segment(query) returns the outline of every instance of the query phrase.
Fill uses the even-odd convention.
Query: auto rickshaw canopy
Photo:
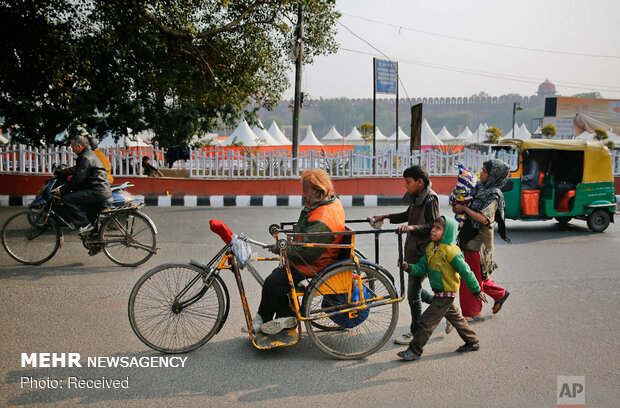
[[[580,140],[559,140],[537,139],[526,140],[514,139],[500,141],[499,145],[515,145],[521,151],[528,149],[544,149],[563,150],[584,151],[584,165],[582,182],[586,183],[597,182],[614,182],[612,167],[611,155],[606,146],[599,142],[586,141]]]

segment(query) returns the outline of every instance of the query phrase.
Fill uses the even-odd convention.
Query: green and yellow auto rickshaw
[[[506,218],[521,220],[544,220],[554,218],[561,223],[567,223],[573,218],[587,221],[587,225],[592,231],[603,232],[613,220],[617,207],[613,177],[611,155],[608,149],[600,143],[576,140],[527,140],[511,139],[503,141],[492,147],[495,157],[508,163],[511,168],[509,180],[502,190],[504,194],[506,204],[505,213]]]

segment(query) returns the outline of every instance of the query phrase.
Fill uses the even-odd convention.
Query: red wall
[[[119,184],[128,181],[136,186],[131,188],[132,194],[143,195],[196,195],[201,196],[224,195],[297,195],[301,193],[301,182],[297,179],[269,180],[215,180],[168,178],[117,177],[114,182]],[[403,178],[363,178],[335,179],[334,183],[337,194],[346,195],[402,195],[405,190]],[[36,195],[43,183],[50,176],[40,175],[24,175],[2,174],[0,178],[0,195]],[[456,176],[438,176],[431,178],[434,190],[441,195],[447,195],[451,193],[456,183]],[[616,194],[620,194],[620,177],[615,177],[615,188]]]

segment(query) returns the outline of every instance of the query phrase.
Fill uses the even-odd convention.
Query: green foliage
[[[275,106],[288,85],[287,72],[293,66],[288,56],[299,4],[304,4],[305,27],[304,62],[311,63],[316,56],[335,52],[335,21],[338,16],[334,0],[258,1],[184,0],[180,1],[112,0],[0,0],[0,13],[3,17],[0,71],[0,115],[5,117],[6,124],[21,141],[33,143],[53,141],[55,135],[65,130],[73,132],[78,124],[86,123],[91,130],[101,136],[111,130],[116,136],[151,128],[162,147],[189,141],[192,136],[224,126],[233,127],[243,115],[251,122],[260,106]]]
[[[358,126],[357,127],[358,132],[359,131],[366,143],[371,142],[372,142],[373,132],[373,124],[368,121]]]
[[[607,139],[608,139],[608,135],[606,131],[602,129],[598,128],[597,128],[593,130],[595,131],[594,139],[599,141],[603,141]]]
[[[556,128],[553,124],[550,124],[546,125],[541,128],[541,132],[544,136],[548,138],[552,137],[556,135]]]
[[[615,149],[615,147],[616,147],[614,142],[610,140],[609,140],[603,144],[611,151]]]
[[[496,144],[499,140],[502,135],[502,131],[496,127],[495,126],[488,128],[486,131],[486,136],[487,138],[486,143]]]

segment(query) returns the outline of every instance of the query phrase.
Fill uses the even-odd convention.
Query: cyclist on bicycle
[[[334,232],[345,230],[345,212],[339,199],[335,197],[333,185],[330,176],[324,171],[319,169],[307,170],[302,175],[302,196],[305,202],[305,206],[301,212],[299,219],[293,230],[298,233]],[[287,295],[291,291],[285,267],[281,267],[274,270],[266,279],[262,289],[262,295],[258,312],[252,323],[256,332],[262,331],[267,334],[275,334],[285,329],[295,327],[298,321],[290,307]],[[304,247],[290,246],[285,250],[290,263],[291,274],[295,285],[304,280],[315,275],[319,271],[337,260],[339,248]],[[339,244],[344,237],[327,235],[321,236],[299,238],[298,242],[326,243]],[[274,245],[271,251],[278,253]]]
[[[80,235],[94,229],[87,216],[79,207],[81,205],[94,206],[94,204],[100,204],[112,197],[106,170],[100,160],[90,148],[90,144],[87,138],[83,136],[76,136],[71,139],[70,145],[74,153],[78,155],[76,162],[75,171],[71,179],[61,186],[54,190],[56,194],[60,195],[63,203],[67,208],[69,217],[73,222],[75,227],[79,228]]]

